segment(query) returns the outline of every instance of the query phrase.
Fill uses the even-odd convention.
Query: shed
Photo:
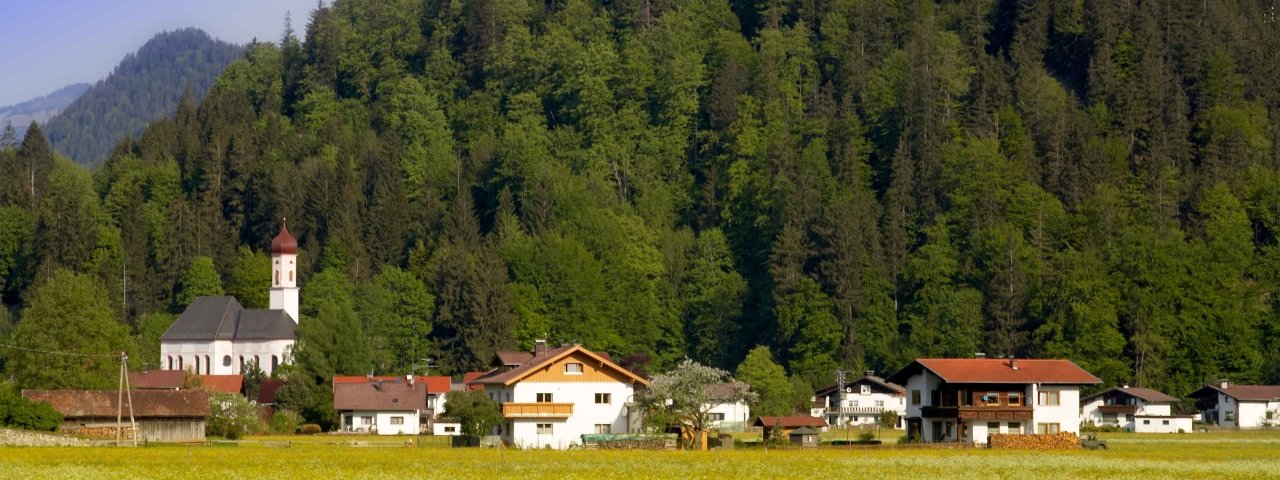
[[[201,390],[130,390],[133,414],[138,426],[139,439],[151,442],[188,442],[205,440],[205,423],[210,414],[209,394]],[[23,390],[22,395],[29,400],[47,402],[64,417],[64,422],[59,429],[88,436],[111,437],[115,435],[116,420],[118,413],[126,423],[129,413],[129,404],[125,403],[122,410],[118,398],[119,392],[115,390]]]
[[[780,429],[779,435],[786,436],[793,430],[804,427],[819,430],[825,429],[828,425],[824,418],[800,415],[779,417],[769,416],[760,416],[752,423],[753,427],[757,427],[762,429],[765,440],[773,437],[775,429]]]
[[[818,446],[818,431],[809,427],[802,427],[791,431],[789,437],[791,445],[805,447],[814,447]]]

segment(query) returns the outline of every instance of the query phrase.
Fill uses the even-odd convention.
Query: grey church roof
[[[200,297],[191,303],[161,338],[162,341],[258,340],[294,339],[297,324],[284,310],[245,309],[234,297],[224,296]]]

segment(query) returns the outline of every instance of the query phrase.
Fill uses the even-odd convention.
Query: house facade
[[[961,442],[986,444],[988,434],[1001,433],[1048,434],[1063,432],[1080,432],[1080,386],[1102,383],[1099,379],[1068,360],[1052,359],[977,359],[917,359],[890,377],[888,381],[903,385],[907,392],[906,425],[908,436],[923,442]]]
[[[1196,408],[1201,411],[1204,423],[1211,424],[1227,428],[1256,428],[1280,426],[1280,385],[1237,385],[1225,380],[1208,385],[1189,395],[1196,399]]]
[[[1192,416],[1173,415],[1173,405],[1180,401],[1176,398],[1152,389],[1128,387],[1127,385],[1106,390],[1083,398],[1081,402],[1082,422],[1100,426],[1112,426],[1121,428],[1126,431],[1142,433],[1171,433],[1192,431]]]
[[[607,356],[595,353],[579,345],[566,345],[549,349],[544,342],[537,342],[534,352],[500,352],[495,362],[499,366],[471,382],[480,386],[494,400],[500,403],[504,422],[494,430],[507,444],[519,448],[543,448],[564,449],[580,444],[583,434],[629,433],[628,419],[629,409],[636,387],[646,385],[647,380],[612,362]]]
[[[361,382],[336,381],[333,385],[333,403],[340,416],[340,427],[342,431],[376,433],[380,435],[417,435],[423,431],[422,415],[426,407],[426,385],[415,381],[412,375],[391,380],[371,379]]]
[[[829,425],[834,427],[851,426],[871,426],[878,425],[886,412],[895,412],[899,418],[893,428],[903,428],[905,424],[906,403],[905,388],[889,382],[871,372],[867,372],[864,376],[843,385],[832,385],[819,390],[815,394],[815,409],[817,414],[825,418]]]
[[[269,293],[269,309],[245,309],[233,296],[201,297],[195,299],[161,337],[160,370],[184,370],[203,375],[242,375],[252,362],[269,375],[280,365],[289,361],[299,318],[299,290],[296,270],[297,242],[282,224],[281,230],[271,243],[272,267],[272,281]]]

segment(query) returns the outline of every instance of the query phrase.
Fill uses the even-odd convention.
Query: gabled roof
[[[419,376],[416,375],[412,377],[416,383],[420,383],[427,386],[427,393],[444,393],[450,391],[451,378],[448,376]],[[406,378],[402,376],[336,376],[332,378],[334,384],[366,383],[375,382],[405,382]]]
[[[490,372],[468,372],[464,373],[462,383],[466,391],[483,389],[483,385],[479,384],[473,384],[473,382],[489,373]]]
[[[848,386],[863,384],[867,384],[878,387],[882,390],[887,390],[897,395],[901,395],[905,394],[905,388],[901,386],[887,381],[880,377],[872,375],[866,375],[846,384]],[[821,397],[829,395],[838,389],[838,385],[833,384],[818,390],[814,395]]]
[[[1178,402],[1179,399],[1153,389],[1130,387],[1116,387],[1087,396],[1082,399],[1083,402],[1102,396],[1110,392],[1116,392],[1130,396],[1144,401],[1150,403],[1169,403]]]
[[[512,367],[521,365],[531,360],[534,356],[533,352],[519,351],[501,351],[497,353],[494,366],[510,366]]]
[[[204,418],[210,415],[209,394],[201,390],[133,390],[128,393],[131,397],[134,416],[140,418]],[[119,394],[118,390],[23,390],[22,395],[29,400],[48,402],[60,413],[69,419],[84,418],[115,418],[120,410]],[[123,416],[128,415],[130,397],[126,397],[123,407]]]
[[[771,416],[758,416],[752,426],[771,428],[776,427],[780,422],[783,429],[792,429],[804,427],[814,427],[819,428],[828,426],[827,422],[823,418],[817,417],[796,415],[779,417]]]
[[[175,390],[181,388],[185,377],[185,371],[181,370],[153,370],[155,371],[133,372],[129,372],[129,382],[131,387],[135,389],[162,389]]]
[[[951,358],[949,359],[917,359],[887,379],[897,384],[906,384],[908,379],[923,370],[928,370],[948,383],[1027,384],[1037,383],[1043,384],[1082,385],[1102,383],[1100,379],[1066,359],[1043,359]]]
[[[1212,391],[1220,392],[1239,401],[1267,401],[1280,400],[1280,385],[1243,385],[1229,384],[1225,389],[1217,384],[1210,384],[1189,395],[1193,397],[1201,397],[1206,393]]]
[[[190,304],[173,324],[161,337],[161,341],[258,340],[267,340],[294,339],[297,323],[283,310],[246,310],[234,297],[224,296],[199,297]]]
[[[598,361],[601,367],[610,369],[622,374],[633,381],[645,385],[649,384],[647,380],[603,357],[579,345],[566,345],[533,354],[529,360],[518,366],[505,371],[493,370],[470,382],[476,384],[496,384],[511,385],[532,374],[542,367],[550,364],[575,353],[580,353]]]
[[[426,409],[426,389],[424,385],[416,383],[412,385],[405,382],[385,382],[375,381],[362,383],[334,383],[333,388],[334,409],[339,411],[362,410],[385,411],[404,411]]]
[[[243,375],[198,375],[201,381],[202,389],[211,393],[237,394],[242,391],[243,383]]]

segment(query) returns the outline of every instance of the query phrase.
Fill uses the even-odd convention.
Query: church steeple
[[[297,248],[297,241],[288,231],[283,218],[280,233],[271,241],[272,269],[272,280],[270,292],[270,309],[277,310],[284,310],[297,323],[299,319],[299,290],[297,284],[297,264],[296,260]]]

